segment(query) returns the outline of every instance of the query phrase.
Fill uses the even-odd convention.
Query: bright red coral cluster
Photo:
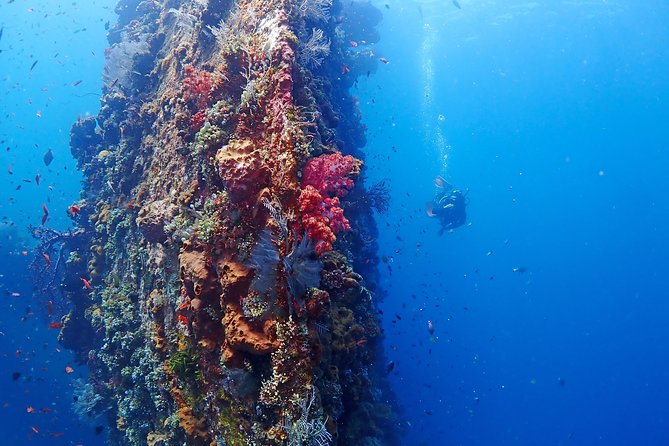
[[[199,70],[190,65],[186,65],[184,69],[185,73],[184,83],[185,99],[188,101],[194,101],[197,109],[201,110],[207,107],[212,95],[213,85],[212,74],[204,70]]]
[[[200,110],[191,117],[190,124],[194,132],[198,132],[204,125],[206,121],[207,117],[207,114],[205,110]]]
[[[299,198],[300,211],[302,215],[302,222],[307,232],[307,236],[313,241],[315,250],[319,254],[332,250],[332,245],[336,238],[336,234],[350,229],[349,221],[345,217],[338,198],[344,196],[355,186],[351,177],[359,173],[361,161],[349,155],[343,156],[338,152],[311,159],[303,171],[302,191]]]

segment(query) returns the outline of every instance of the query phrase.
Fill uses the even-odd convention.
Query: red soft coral
[[[339,198],[347,194],[353,188],[354,183],[351,177],[358,174],[362,162],[349,155],[344,157],[338,152],[311,159],[303,171],[302,191],[299,198],[300,211],[302,215],[302,222],[307,232],[307,236],[313,241],[316,252],[320,254],[332,250],[332,245],[336,238],[337,233],[350,230],[350,225],[343,213]]]
[[[195,104],[197,109],[201,110],[207,107],[213,93],[214,84],[211,73],[204,70],[195,69],[192,65],[186,65],[184,69],[185,76],[184,79],[184,85],[185,99],[188,101],[193,101]]]
[[[206,121],[207,116],[205,110],[201,110],[194,114],[191,118],[191,122],[190,120],[191,127],[193,131],[198,132],[203,126]]]
[[[299,198],[300,211],[302,215],[302,222],[309,238],[314,242],[314,248],[319,255],[325,252],[332,250],[332,245],[336,239],[335,235],[341,231],[345,231],[350,229],[350,224],[343,214],[343,210],[339,206],[339,200],[337,197],[331,198],[323,198],[319,192],[312,186],[308,185],[302,191]]]

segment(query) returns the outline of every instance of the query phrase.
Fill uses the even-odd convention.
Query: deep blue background
[[[386,278],[390,296],[384,303],[390,357],[399,363],[393,380],[410,426],[407,444],[498,445],[592,445],[669,444],[669,429],[666,418],[668,398],[668,231],[669,202],[666,173],[669,157],[669,52],[667,48],[669,10],[664,2],[492,2],[460,0],[461,11],[448,2],[388,3],[381,31],[383,38],[377,52],[391,62],[358,89],[370,135],[368,166],[374,179],[389,177],[393,183],[393,208],[381,222],[383,253],[392,257],[392,274]],[[438,223],[426,217],[423,204],[435,193],[431,182],[437,173],[470,192],[470,226],[438,237]],[[435,322],[435,340],[430,340],[426,320]],[[521,266],[529,269],[525,274],[511,271]]]
[[[660,445],[669,444],[667,419],[669,364],[666,344],[669,337],[667,195],[666,173],[669,150],[669,8],[661,1],[534,2],[460,0],[460,11],[449,1],[376,1],[383,13],[382,40],[373,50],[390,61],[369,78],[361,78],[353,93],[359,97],[368,129],[369,180],[391,179],[393,204],[388,215],[379,218],[384,286],[390,292],[383,304],[388,357],[398,363],[391,379],[402,405],[408,445]],[[39,222],[42,202],[48,202],[56,228],[69,225],[64,210],[78,196],[79,182],[68,148],[68,128],[79,114],[96,113],[105,42],[103,23],[112,18],[111,0],[67,3],[18,1],[0,4],[0,50],[0,164],[0,218],[7,216],[20,227]],[[38,314],[21,323],[28,306],[36,313],[18,244],[0,257],[0,332],[0,430],[12,444],[102,444],[89,425],[71,421],[69,386],[83,370],[67,375],[63,370],[72,357],[56,350],[55,334]],[[434,193],[433,179],[438,173],[470,193],[469,225],[438,237],[438,223],[425,215],[424,206]],[[40,160],[49,146],[57,158],[48,169]],[[51,414],[26,414],[28,406],[53,408]],[[39,170],[43,184],[22,183],[23,178],[32,179]],[[432,338],[426,329],[430,319],[437,330]],[[48,432],[66,432],[63,438],[47,438]],[[24,373],[18,383],[10,380],[13,371]],[[4,165],[11,164],[15,175],[6,174]],[[9,297],[5,291],[22,293],[20,298]]]
[[[72,385],[75,379],[87,377],[85,368],[74,364],[68,351],[58,351],[57,330],[49,330],[44,300],[31,297],[32,286],[26,271],[29,258],[20,253],[33,242],[27,230],[28,224],[39,225],[42,214],[42,202],[51,210],[48,225],[64,230],[70,223],[65,212],[68,206],[78,199],[81,179],[69,150],[69,129],[78,116],[97,113],[106,39],[104,25],[107,20],[115,20],[112,0],[61,1],[51,0],[30,1],[16,0],[12,3],[4,0],[0,4],[0,28],[4,29],[0,43],[0,194],[0,348],[0,430],[2,443],[13,446],[30,445],[103,445],[103,437],[94,434],[95,424],[82,422],[72,412]],[[15,224],[19,240],[7,241],[7,229],[1,224],[9,221]],[[48,148],[52,149],[54,161],[48,168],[41,159]],[[21,372],[20,380],[12,381],[13,372]],[[64,371],[67,365],[75,369],[70,375]],[[42,175],[40,185],[35,184],[36,174]],[[7,165],[11,165],[13,175],[8,174]],[[27,407],[33,407],[34,413],[27,413]],[[48,434],[62,434],[62,437],[52,437]],[[12,297],[10,293],[19,293],[20,297]],[[52,410],[45,414],[42,409]]]

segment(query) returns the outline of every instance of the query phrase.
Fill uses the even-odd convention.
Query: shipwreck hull
[[[111,427],[109,444],[140,445],[398,445],[396,411],[386,384],[377,305],[381,291],[377,289],[377,249],[373,209],[384,210],[384,187],[365,190],[363,161],[364,131],[355,99],[347,92],[357,76],[374,70],[375,59],[371,51],[348,51],[351,28],[367,19],[367,38],[373,41],[376,14],[363,16],[371,6],[312,0],[194,1],[121,1],[118,6],[119,22],[110,32],[100,113],[72,125],[71,148],[87,181],[72,216],[77,225],[77,244],[67,257],[63,295],[72,305],[58,339],[90,368],[90,379],[77,388],[77,409],[87,417],[106,419]]]

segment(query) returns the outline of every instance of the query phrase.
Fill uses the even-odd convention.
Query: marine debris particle
[[[380,13],[368,3],[321,0],[278,0],[200,1],[135,3],[124,0],[118,4],[119,22],[110,29],[101,108],[97,117],[78,120],[71,129],[71,150],[87,180],[80,200],[67,213],[79,227],[68,234],[36,229],[40,254],[47,254],[53,264],[46,274],[43,261],[35,264],[45,288],[57,283],[48,296],[71,303],[67,314],[58,314],[59,341],[87,365],[91,376],[76,389],[77,409],[85,416],[110,421],[104,430],[111,444],[268,445],[400,445],[393,396],[387,391],[388,367],[380,353],[380,330],[375,304],[379,299],[376,234],[371,199],[360,176],[365,138],[356,101],[348,92],[358,76],[373,73],[379,61],[372,51],[351,48],[351,40],[373,45]],[[47,166],[53,158],[50,151],[43,158]]]

